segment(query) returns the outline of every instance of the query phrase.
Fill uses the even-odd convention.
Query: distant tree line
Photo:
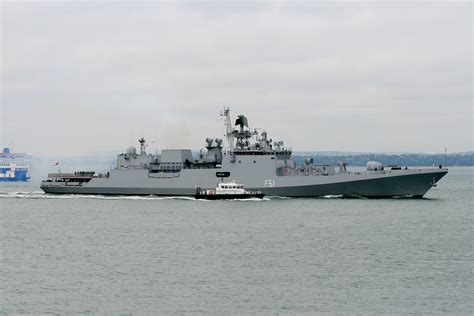
[[[440,165],[455,166],[474,166],[474,153],[449,154],[446,156],[443,154],[355,154],[329,155],[313,153],[315,154],[304,155],[296,154],[293,155],[295,162],[299,165],[303,164],[305,158],[313,158],[315,164],[326,164],[335,165],[340,161],[344,161],[353,166],[365,166],[368,161],[378,161],[386,165],[413,166],[436,166]]]
[[[293,157],[297,165],[303,165],[305,158],[313,158],[315,164],[326,164],[335,165],[340,161],[345,161],[351,166],[366,166],[368,161],[378,161],[386,165],[413,166],[437,166],[441,164],[449,166],[474,166],[474,152],[462,153],[453,153],[446,156],[443,154],[379,154],[357,153],[337,153],[333,154],[327,153],[309,152],[305,154],[294,152]],[[61,158],[55,157],[45,158],[47,157],[34,158],[34,164],[43,166],[50,169],[55,162],[59,161],[64,170],[70,167],[74,169],[81,168],[91,167],[97,168],[101,167],[106,168],[114,167],[116,163],[115,157],[105,156],[90,156]]]

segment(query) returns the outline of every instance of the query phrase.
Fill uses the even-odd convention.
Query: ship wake
[[[148,196],[115,196],[93,195],[62,194],[61,195],[49,194],[39,191],[33,192],[0,192],[0,199],[4,198],[7,199],[9,198],[14,199],[79,199],[85,199],[108,200],[143,200],[147,201],[154,200],[190,200],[192,201],[197,200],[195,198],[182,196],[176,197],[166,197],[150,195]]]
[[[131,196],[109,195],[99,195],[63,194],[49,194],[42,191],[19,191],[15,192],[0,192],[0,199],[81,199],[89,200],[91,199],[100,200],[129,200],[148,201],[171,200],[211,202],[217,202],[203,199],[195,199],[194,197],[184,196],[158,196],[154,195],[142,196]],[[230,202],[234,201],[239,202],[258,202],[267,201],[290,200],[295,199],[290,197],[276,196],[266,196],[263,198],[251,198],[241,199],[219,200]],[[353,199],[369,199],[365,197],[355,196],[329,195],[316,197],[305,197],[304,199],[324,200],[328,199],[330,200]],[[407,196],[396,196],[388,199],[405,200],[413,200],[413,197]],[[417,199],[428,200],[433,200],[433,198],[422,197]]]

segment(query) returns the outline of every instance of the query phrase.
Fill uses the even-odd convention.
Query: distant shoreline
[[[364,153],[324,152],[308,152],[293,152],[293,158],[297,164],[303,164],[305,158],[313,158],[314,162],[318,164],[323,164],[336,165],[341,161],[347,162],[349,166],[366,166],[368,161],[378,161],[386,165],[394,165],[414,167],[445,165],[449,167],[457,166],[464,167],[469,167],[474,166],[474,152],[459,153],[441,154],[414,154],[408,153],[404,154]],[[75,157],[34,157],[32,161],[41,164],[59,161],[62,165],[95,166],[114,166],[116,163],[116,154],[102,153],[88,155]]]
[[[328,164],[336,164],[340,161],[344,161],[353,166],[365,166],[368,161],[379,161],[386,165],[412,166],[413,167],[446,165],[447,166],[474,166],[474,153],[455,153],[446,155],[442,154],[369,154],[356,154],[326,155],[316,154],[302,155],[298,153],[294,153],[294,158],[296,162],[303,162],[305,157],[310,157],[319,163]]]

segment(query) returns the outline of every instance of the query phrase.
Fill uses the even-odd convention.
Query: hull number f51
[[[275,180],[265,180],[264,185],[264,187],[274,187],[275,185]]]

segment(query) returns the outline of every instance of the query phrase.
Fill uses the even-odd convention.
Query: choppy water
[[[26,185],[4,184],[0,186],[1,259],[0,268],[0,310],[4,313],[104,313],[219,314],[380,313],[401,314],[412,313],[469,314],[474,312],[473,185],[474,170],[470,168],[452,168],[447,176],[423,200],[401,199],[374,200],[329,198],[313,199],[270,199],[247,201],[197,201],[190,198],[49,196],[40,192],[34,182]]]

